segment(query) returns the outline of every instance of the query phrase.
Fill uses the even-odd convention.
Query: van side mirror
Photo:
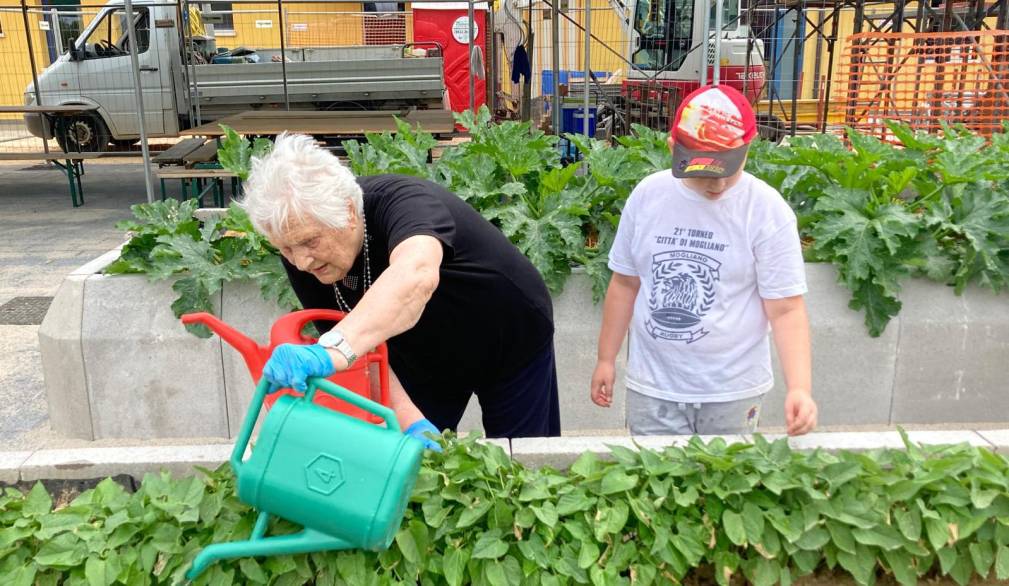
[[[76,38],[69,38],[68,41],[69,46],[68,50],[70,61],[79,61],[83,59],[83,52],[76,47]]]

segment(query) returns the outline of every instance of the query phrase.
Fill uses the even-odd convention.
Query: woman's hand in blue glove
[[[328,377],[336,371],[331,358],[323,347],[317,344],[308,345],[282,344],[276,347],[263,369],[263,376],[283,388],[291,388],[304,393],[307,389],[307,378],[316,376],[321,377]]]
[[[438,437],[442,434],[428,419],[420,419],[409,426],[404,433],[419,440],[424,444],[425,448],[433,450],[438,452],[442,452],[442,446],[435,440],[426,434],[431,434]]]

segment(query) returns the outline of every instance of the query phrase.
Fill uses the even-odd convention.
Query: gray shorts
[[[632,435],[719,435],[750,434],[755,431],[758,423],[763,396],[732,402],[684,403],[654,398],[628,389],[626,409],[627,425]]]

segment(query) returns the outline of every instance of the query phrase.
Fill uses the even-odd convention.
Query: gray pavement
[[[129,205],[146,202],[143,167],[134,161],[88,163],[82,180],[87,202],[80,208],[72,208],[64,174],[52,167],[32,163],[0,164],[0,306],[17,297],[50,297],[54,295],[65,275],[102,253],[122,243],[123,234],[113,226],[118,221],[130,217]],[[0,325],[0,450],[33,449],[51,445],[62,445],[62,440],[49,431],[36,325]]]

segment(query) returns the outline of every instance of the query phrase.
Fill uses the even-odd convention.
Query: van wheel
[[[66,131],[57,135],[57,141],[63,152],[104,152],[108,149],[110,142],[110,133],[101,118],[93,114],[81,114],[68,119]]]

